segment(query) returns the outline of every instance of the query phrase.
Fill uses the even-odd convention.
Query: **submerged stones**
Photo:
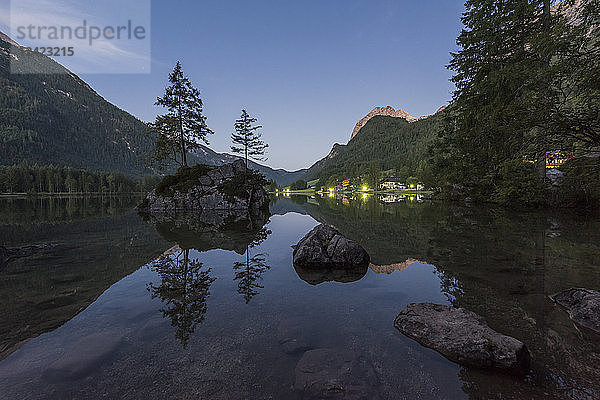
[[[320,224],[314,228],[300,240],[294,248],[293,255],[293,262],[295,266],[307,269],[355,269],[365,267],[365,273],[370,260],[368,253],[357,243],[347,238],[330,225]]]
[[[366,358],[349,350],[321,348],[305,352],[295,368],[295,376],[294,389],[301,393],[302,399],[334,399],[355,400],[380,399],[378,391],[379,380],[373,367]]]
[[[40,244],[38,245],[30,245],[13,248],[7,248],[0,245],[0,268],[4,267],[10,260],[18,258],[28,257],[41,252],[47,251],[52,249],[57,245],[51,244]]]
[[[567,310],[571,319],[578,324],[600,335],[600,292],[582,288],[572,288],[560,292],[550,296],[552,300]]]
[[[123,336],[120,332],[112,331],[108,331],[89,335],[71,344],[65,351],[60,358],[52,363],[44,373],[44,377],[49,380],[70,380],[83,378],[99,367],[103,362],[111,357],[123,343]]]
[[[525,375],[529,371],[531,359],[529,352],[525,345],[517,339],[504,335],[493,330],[488,326],[483,317],[465,309],[430,303],[411,303],[397,317],[394,322],[395,327],[403,334],[425,346],[435,350],[450,360],[466,366],[495,370],[514,375]]]
[[[307,326],[309,322],[303,318],[290,318],[280,322],[277,329],[277,337],[278,341],[281,346],[283,351],[288,354],[298,354],[304,352],[313,348],[310,332]]]

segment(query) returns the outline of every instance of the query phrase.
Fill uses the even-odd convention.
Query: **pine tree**
[[[455,73],[452,79],[456,86],[453,102],[438,144],[437,165],[442,175],[446,175],[448,183],[459,183],[478,190],[484,197],[494,191],[507,163],[537,159],[539,177],[545,177],[545,155],[547,150],[565,145],[564,135],[557,131],[551,121],[558,112],[561,90],[554,84],[561,73],[555,61],[562,51],[566,40],[563,32],[566,25],[560,14],[551,10],[554,0],[469,0],[465,3],[466,11],[462,19],[464,27],[457,40],[460,50],[453,54],[449,67]]]
[[[149,125],[157,136],[154,152],[151,157],[151,163],[157,163],[163,165],[173,161],[181,166],[188,166],[187,159],[187,153],[200,148],[200,141],[208,144],[207,135],[214,133],[206,126],[206,118],[203,114],[203,105],[199,90],[195,88],[184,74],[179,60],[169,76],[169,85],[165,90],[165,94],[157,99],[155,104],[167,108],[167,114],[157,116],[155,122]]]
[[[235,131],[231,137],[234,144],[230,147],[232,152],[238,154],[243,154],[245,162],[246,169],[248,169],[248,159],[250,158],[259,161],[265,161],[266,159],[265,155],[268,144],[264,143],[261,133],[257,132],[257,130],[263,127],[259,125],[253,125],[257,120],[255,117],[250,117],[246,110],[242,110],[241,116],[235,123]]]

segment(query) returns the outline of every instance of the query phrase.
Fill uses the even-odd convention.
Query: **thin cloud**
[[[11,8],[10,19],[13,39],[24,42],[21,44],[32,47],[45,46],[74,47],[75,53],[74,57],[63,57],[60,62],[77,73],[104,72],[149,72],[150,66],[149,9],[147,15],[148,19],[144,27],[146,31],[146,38],[142,40],[111,40],[104,38],[94,40],[90,46],[88,35],[86,39],[81,39],[65,37],[58,40],[45,39],[39,40],[35,31],[32,37],[17,35],[17,27],[27,27],[31,25],[38,27],[52,26],[57,27],[70,27],[73,31],[85,21],[88,27],[92,25],[100,27],[123,25],[124,14],[117,1],[105,1],[93,8],[86,7],[85,11],[81,9],[82,5],[64,0],[60,1],[36,0],[21,0]],[[132,15],[137,18],[140,14],[144,20],[145,13]],[[119,9],[118,16],[112,15]],[[145,4],[149,6],[149,2],[142,2]],[[85,35],[90,34],[89,29]]]

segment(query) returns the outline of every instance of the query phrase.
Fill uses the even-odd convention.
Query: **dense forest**
[[[51,59],[39,53],[12,45],[0,39],[0,165],[5,166],[18,164],[23,161],[31,163],[62,165],[99,171],[117,171],[127,175],[140,177],[148,172],[139,160],[151,147],[154,139],[148,134],[146,124],[106,101],[83,81]],[[47,74],[20,73],[30,71],[33,64],[38,69],[48,70]]]
[[[542,206],[577,202],[583,198],[588,205],[600,205],[600,163],[598,159],[600,144],[600,6],[599,0],[565,1],[536,0],[499,2],[490,0],[468,0],[462,20],[465,27],[457,39],[459,50],[451,55],[450,67],[456,88],[452,104],[433,147],[432,167],[439,188],[446,196],[519,205]],[[567,152],[569,159],[551,179],[546,173],[546,155],[556,150]]]
[[[66,193],[72,194],[89,193],[96,193],[109,195],[139,192],[146,192],[157,184],[159,177],[151,175],[135,180],[120,173],[94,172],[87,170],[68,167],[60,167],[22,163],[17,165],[5,167],[0,167],[0,193],[25,193],[30,194],[47,193],[51,194]]]
[[[320,169],[308,178],[321,178],[321,182],[327,182],[332,177],[336,180],[368,175],[374,164],[381,170],[396,170],[397,174],[403,176],[418,175],[421,180],[426,179],[428,154],[428,150],[440,127],[440,122],[444,112],[411,123],[404,119],[386,116],[376,116],[370,119],[349,142],[346,146],[337,146],[337,155],[321,162]]]

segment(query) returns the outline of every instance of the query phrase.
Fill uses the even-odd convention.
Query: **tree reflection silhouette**
[[[233,268],[236,273],[233,281],[238,281],[238,293],[243,296],[247,305],[253,297],[259,293],[258,289],[265,288],[261,284],[263,273],[270,269],[266,261],[267,253],[258,253],[250,258],[250,249],[260,245],[272,231],[262,228],[256,235],[255,239],[248,245],[246,246],[245,261],[238,261],[234,263]]]
[[[170,318],[172,326],[177,327],[176,337],[185,348],[190,336],[195,330],[196,326],[204,321],[207,308],[206,302],[210,294],[209,288],[216,278],[210,277],[211,268],[203,269],[203,263],[189,258],[189,249],[178,251],[170,256],[163,256],[153,264],[153,268],[161,276],[161,283],[156,286],[150,282],[147,287],[151,294],[152,298],[159,298],[165,306],[161,311],[164,317]]]

